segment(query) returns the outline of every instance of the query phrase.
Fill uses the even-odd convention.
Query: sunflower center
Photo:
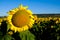
[[[29,21],[29,17],[28,12],[27,12],[23,10],[20,10],[16,12],[12,17],[12,24],[17,27],[21,27],[28,24],[30,20]]]

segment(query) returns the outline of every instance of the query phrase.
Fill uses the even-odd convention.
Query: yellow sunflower
[[[28,10],[26,5],[24,8],[23,5],[20,5],[19,7],[12,10],[8,12],[9,16],[8,14],[7,20],[10,25],[12,26],[9,28],[15,32],[19,31],[17,32],[19,32],[27,30],[33,26],[34,22],[34,18],[32,14],[31,10]]]
[[[34,20],[37,20],[38,16],[37,18],[37,15],[34,15]]]
[[[1,17],[0,20],[0,27],[2,23],[1,22],[3,21]]]

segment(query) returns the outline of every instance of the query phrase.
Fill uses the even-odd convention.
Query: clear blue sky
[[[21,4],[23,4],[25,6],[29,6],[28,10],[29,9],[33,11],[32,12],[37,14],[37,13],[41,14],[46,13],[60,13],[60,0],[0,0],[0,16],[4,16],[8,14],[7,13],[8,11],[17,7]]]

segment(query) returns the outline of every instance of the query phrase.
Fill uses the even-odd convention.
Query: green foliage
[[[39,23],[35,23],[32,29],[29,29],[31,33],[35,35],[36,38],[34,39],[39,40],[60,40],[60,23],[58,23],[56,24],[54,20],[49,20],[51,21],[44,21]],[[39,24],[39,25],[38,26],[38,24]],[[52,26],[54,27],[51,27]]]
[[[12,38],[9,34],[8,36],[7,29],[7,25],[6,21],[3,21],[0,27],[1,28],[0,31],[0,40],[11,40]]]
[[[30,31],[26,30],[27,31],[20,32],[19,35],[21,39],[22,40],[35,40],[35,37]]]
[[[0,27],[0,40],[60,40],[60,23],[54,23],[57,21],[53,20],[49,20],[51,21],[44,21],[39,23],[35,23],[31,29],[21,32],[17,32],[15,33],[13,32],[15,31],[13,31],[9,29],[11,25],[7,24],[6,21],[3,21]],[[13,33],[12,35],[7,34],[9,33],[7,32],[12,31]]]
[[[1,39],[6,40],[12,40],[12,37],[9,35],[3,35],[5,36]]]

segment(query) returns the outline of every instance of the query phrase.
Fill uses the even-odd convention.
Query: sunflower
[[[38,16],[37,18],[37,15],[34,15],[34,20],[37,20]]]
[[[1,22],[3,21],[1,17],[0,20],[0,27],[2,23]]]
[[[10,25],[12,26],[9,28],[15,32],[18,32],[16,31],[21,32],[27,30],[30,28],[32,28],[32,27],[34,23],[34,16],[32,14],[31,10],[26,9],[29,8],[27,6],[23,7],[23,5],[20,5],[19,7],[12,10],[8,12],[9,16],[8,14],[7,20]]]

